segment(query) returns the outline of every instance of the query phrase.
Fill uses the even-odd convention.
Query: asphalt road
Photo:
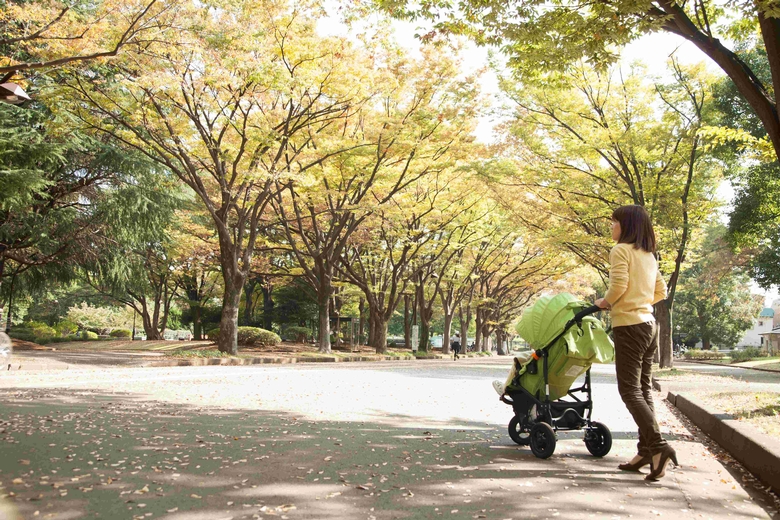
[[[554,456],[544,461],[534,457],[528,448],[516,447],[505,432],[512,410],[499,401],[489,382],[507,377],[509,358],[476,358],[472,360],[221,367],[131,368],[122,367],[0,372],[0,518],[160,518],[178,520],[281,517],[293,519],[498,518],[654,518],[671,516],[697,518],[769,518],[770,508],[751,499],[742,486],[663,402],[656,403],[663,431],[677,449],[682,467],[657,484],[646,483],[640,475],[617,471],[616,464],[633,456],[636,441],[633,424],[617,394],[612,365],[594,367],[594,418],[609,425],[615,439],[612,452],[600,460],[589,455],[579,433],[561,433]]]

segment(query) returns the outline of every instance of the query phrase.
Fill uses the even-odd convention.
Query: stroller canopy
[[[535,304],[525,310],[520,321],[517,326],[517,331],[535,350],[545,346],[563,331],[567,322],[573,318],[576,313],[590,306],[590,304],[579,300],[574,296],[568,293],[562,293],[555,296],[543,296],[538,299]],[[604,331],[600,320],[591,316],[587,316],[582,320],[585,325],[585,333],[576,326],[571,328],[559,342],[565,343],[567,347],[567,356],[587,360],[592,363],[608,363],[613,361],[614,353],[614,348],[611,341]]]

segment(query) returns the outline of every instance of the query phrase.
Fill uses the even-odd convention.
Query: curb
[[[680,393],[669,391],[666,399],[685,415],[698,427],[754,475],[767,484],[776,492],[780,492],[780,472],[776,469],[780,467],[780,441],[761,432],[752,426],[737,421],[734,417],[697,401],[691,397]],[[653,377],[652,384],[655,389],[663,392],[663,386]]]
[[[741,369],[754,370],[765,372],[780,373],[780,370],[768,369],[757,367],[739,366],[730,364],[714,363],[705,361],[701,361],[685,360],[684,363],[699,364],[713,366],[733,368]]]

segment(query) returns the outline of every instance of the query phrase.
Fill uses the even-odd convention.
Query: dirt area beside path
[[[780,375],[778,375],[778,384],[773,388],[766,385],[756,387],[747,382],[731,377],[717,375],[697,373],[691,370],[674,368],[672,369],[655,371],[654,376],[661,384],[676,388],[684,388],[685,394],[691,394],[704,403],[733,416],[738,420],[747,422],[766,434],[780,439]]]

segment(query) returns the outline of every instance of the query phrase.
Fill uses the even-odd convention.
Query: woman
[[[654,352],[658,347],[658,327],[653,314],[653,305],[666,297],[666,285],[657,267],[655,236],[649,216],[643,206],[631,205],[617,208],[612,215],[612,237],[617,243],[610,252],[609,287],[604,297],[594,302],[598,307],[611,310],[612,318],[616,369],[619,393],[639,429],[638,453],[630,462],[617,466],[623,471],[637,471],[648,463],[652,470],[644,479],[655,482],[665,475],[667,466],[671,460],[677,466],[676,451],[662,438],[656,418],[652,399],[651,372]]]

